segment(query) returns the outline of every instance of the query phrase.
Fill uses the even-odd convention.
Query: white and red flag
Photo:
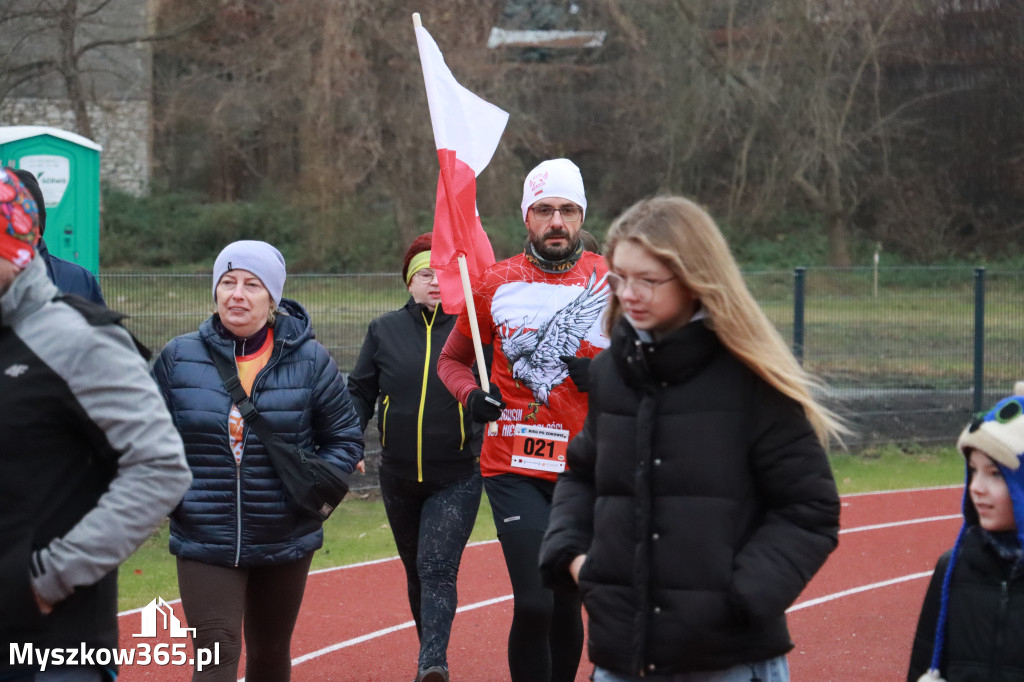
[[[488,238],[482,227],[476,204],[476,178],[492,158],[509,117],[508,113],[482,99],[458,83],[447,66],[439,49],[427,30],[417,23],[415,29],[432,125],[440,166],[431,252],[431,267],[438,272],[442,303],[446,313],[460,313],[466,304],[457,260],[460,255],[465,256],[469,276],[475,279],[496,260]]]

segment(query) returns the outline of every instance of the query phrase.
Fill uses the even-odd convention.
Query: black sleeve
[[[347,388],[359,419],[360,428],[364,431],[373,415],[379,392],[379,372],[374,360],[380,343],[377,334],[377,321],[373,320],[370,324],[358,357],[354,367],[348,377]]]
[[[780,616],[796,599],[838,544],[840,501],[827,456],[801,406],[762,381],[751,395],[753,406],[752,436],[749,456],[764,513],[760,524],[736,555],[731,595],[734,607],[756,623]]]
[[[920,677],[929,670],[933,653],[934,641],[940,606],[942,585],[951,555],[951,550],[942,555],[938,561],[927,590],[921,609],[912,647],[909,669],[907,675],[908,682],[917,682]]]

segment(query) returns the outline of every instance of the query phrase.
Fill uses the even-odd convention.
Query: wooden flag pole
[[[470,325],[481,388],[489,394],[489,379],[487,375],[487,369],[481,341],[471,284],[465,255],[458,255],[458,263],[463,289],[466,310]],[[498,426],[496,422],[488,423],[488,434],[495,437],[498,432]]]

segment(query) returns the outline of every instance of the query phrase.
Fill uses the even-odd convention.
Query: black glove
[[[478,388],[473,390],[469,395],[467,403],[471,419],[476,422],[483,423],[493,422],[498,420],[506,403],[502,400],[501,393],[496,385],[491,385],[489,394]]]
[[[589,370],[592,359],[566,355],[560,356],[560,358],[567,366],[569,375],[579,391],[585,393],[589,391]]]

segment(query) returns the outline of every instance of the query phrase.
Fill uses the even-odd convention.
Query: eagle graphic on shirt
[[[582,341],[603,311],[609,296],[609,289],[606,285],[607,274],[598,279],[596,269],[590,275],[583,291],[546,321],[535,324],[533,320],[526,319],[513,331],[508,320],[497,324],[497,333],[509,372],[517,386],[524,385],[532,391],[534,398],[528,405],[530,411],[526,418],[534,420],[541,405],[547,405],[550,392],[568,377],[568,368],[559,356],[576,355]]]

